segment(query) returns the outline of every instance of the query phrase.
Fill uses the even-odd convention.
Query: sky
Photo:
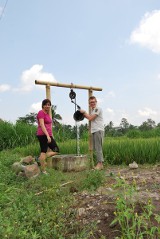
[[[99,107],[103,108],[104,124],[107,125],[111,120],[116,127],[120,125],[122,118],[126,118],[129,124],[138,126],[149,119],[153,119],[157,125],[160,121],[160,18],[160,0],[33,0],[14,1],[8,0],[0,0],[0,118],[9,122],[15,123],[19,117],[23,117],[32,112],[38,112],[41,108],[41,101],[46,98],[46,93],[45,86],[35,85],[35,80],[40,80],[68,84],[97,87],[102,88],[102,91],[94,91],[93,95],[97,97]],[[73,117],[75,107],[69,97],[70,89],[52,86],[51,89],[51,103],[57,107],[56,112],[62,116],[62,124],[75,124]],[[75,89],[76,95],[76,102],[83,110],[88,110],[88,90]],[[81,123],[88,123],[85,118]]]

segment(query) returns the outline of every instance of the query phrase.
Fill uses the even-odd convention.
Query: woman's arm
[[[39,123],[41,128],[43,132],[47,137],[48,142],[50,143],[51,141],[51,139],[48,133],[44,124],[44,119],[40,118],[42,119],[39,119]]]

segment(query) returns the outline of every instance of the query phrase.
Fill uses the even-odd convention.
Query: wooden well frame
[[[66,84],[53,82],[49,82],[45,81],[35,80],[35,84],[41,85],[45,85],[46,87],[46,98],[51,100],[51,86],[67,88],[74,89],[79,89],[88,90],[88,101],[89,99],[93,94],[93,91],[102,91],[102,88],[89,86],[76,85],[71,83],[72,84]],[[89,120],[89,136],[88,143],[90,156],[93,160],[93,149],[92,142],[91,127],[91,123]],[[91,113],[91,110],[88,103],[88,112]],[[51,109],[50,112],[50,116],[52,117],[51,113]]]

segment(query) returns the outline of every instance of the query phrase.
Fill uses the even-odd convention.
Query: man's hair
[[[89,102],[91,100],[95,100],[97,103],[97,100],[95,96],[90,96],[89,98]]]
[[[44,99],[42,102],[42,109],[44,106],[45,105],[48,103],[49,103],[51,107],[51,101],[48,99]]]

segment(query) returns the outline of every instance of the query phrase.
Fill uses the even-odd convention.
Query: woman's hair
[[[49,103],[51,107],[51,101],[48,99],[44,99],[42,102],[42,109],[43,107],[43,106],[47,104],[48,103]]]

